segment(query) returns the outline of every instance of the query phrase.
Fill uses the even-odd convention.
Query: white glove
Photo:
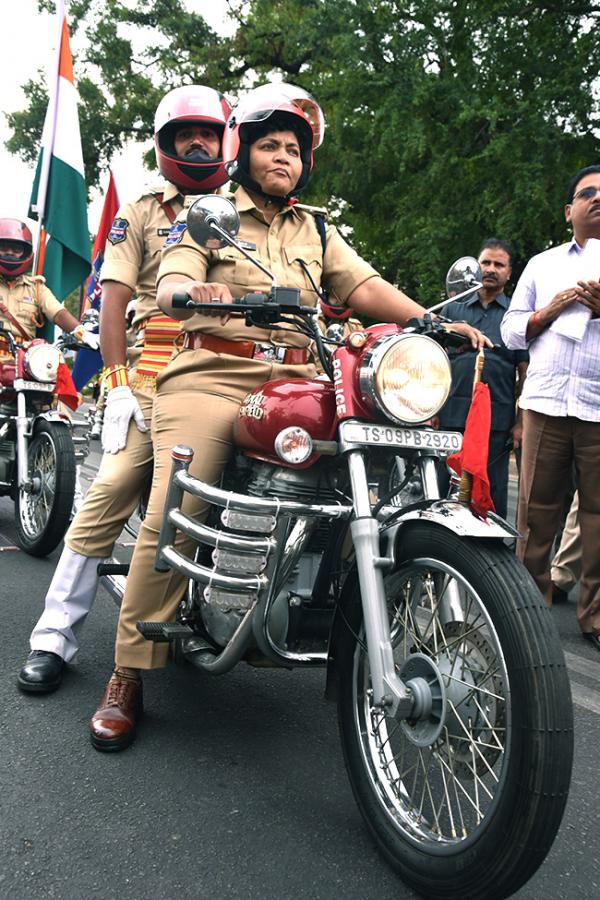
[[[79,339],[92,350],[98,351],[100,347],[100,338],[98,334],[85,330]]]
[[[99,350],[100,346],[100,339],[99,335],[87,330],[84,326],[80,325],[74,329],[72,333],[80,342],[88,347],[92,350]]]
[[[145,423],[142,411],[129,386],[119,386],[113,388],[108,392],[105,407],[101,441],[103,450],[109,453],[116,453],[125,447],[129,423],[132,418],[140,432],[147,432],[148,428]]]

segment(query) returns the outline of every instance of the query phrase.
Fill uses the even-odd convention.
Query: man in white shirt
[[[600,482],[597,469],[600,456],[600,166],[591,166],[578,171],[569,184],[564,215],[573,228],[573,240],[531,258],[522,275],[500,329],[505,343],[510,349],[529,349],[530,359],[526,382],[519,402],[523,412],[522,462],[517,524],[522,536],[517,552],[536,581],[549,606],[552,602],[549,556],[573,462],[577,473],[582,541],[582,579],[577,614],[583,636],[600,652]]]

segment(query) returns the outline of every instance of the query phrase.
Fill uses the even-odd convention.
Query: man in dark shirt
[[[519,448],[521,436],[521,423],[515,416],[515,401],[521,390],[527,368],[528,356],[527,351],[511,351],[506,348],[500,335],[500,325],[510,302],[503,291],[511,273],[513,251],[508,243],[491,237],[482,244],[478,259],[482,272],[482,289],[465,301],[450,301],[441,311],[442,315],[453,320],[465,321],[481,330],[500,349],[485,353],[485,363],[482,378],[490,387],[492,415],[488,462],[488,471],[492,499],[499,515],[507,517],[508,472],[510,447]],[[452,387],[449,398],[439,414],[440,427],[463,431],[472,396],[475,353],[451,351]],[[445,471],[440,476],[440,486],[444,492],[449,478]]]

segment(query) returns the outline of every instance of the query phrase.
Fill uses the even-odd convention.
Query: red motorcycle
[[[193,452],[183,445],[173,449],[173,469],[155,568],[175,569],[189,577],[189,588],[176,621],[138,623],[146,639],[172,642],[175,657],[218,675],[240,662],[287,667],[322,666],[326,672],[326,696],[337,702],[342,749],[356,800],[370,832],[387,860],[410,886],[428,898],[507,898],[542,864],[560,824],[569,788],[573,747],[571,695],[559,637],[534,582],[506,544],[516,532],[500,517],[477,518],[463,502],[439,498],[434,463],[460,447],[461,434],[435,431],[427,424],[445,402],[450,385],[450,368],[443,344],[457,339],[429,320],[417,321],[405,329],[385,324],[354,333],[330,350],[314,321],[316,309],[300,307],[298,291],[274,286],[268,295],[249,295],[229,305],[207,305],[244,316],[249,324],[269,327],[282,320],[314,338],[326,376],[270,382],[251,392],[242,403],[235,429],[236,452],[219,488],[195,479],[187,472]],[[221,197],[207,197],[191,207],[187,228],[199,244],[214,247],[221,241],[237,247],[235,213]],[[404,485],[389,477],[398,459],[420,474],[424,498],[407,506],[396,505]],[[181,513],[181,498],[186,490],[211,504],[212,513],[203,525]],[[192,537],[199,547],[194,558],[184,556],[173,546],[176,530]],[[176,302],[191,309],[197,306],[185,294]]]
[[[42,340],[34,340],[23,346],[19,345],[9,331],[0,328],[0,496],[9,495],[15,503],[17,543],[32,556],[44,556],[52,552],[64,537],[72,514],[76,474],[76,463],[85,458],[87,445],[85,437],[73,434],[73,421],[67,413],[54,408],[54,399],[62,394],[60,379],[64,372],[62,358],[58,349]]]

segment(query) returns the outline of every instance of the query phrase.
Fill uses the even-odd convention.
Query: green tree
[[[597,27],[600,5],[592,0],[503,0],[279,0],[229,0],[236,31],[229,39],[217,36],[199,15],[188,12],[182,0],[133,0],[126,6],[114,0],[78,0],[69,6],[72,25],[86,32],[89,50],[75,64],[81,98],[84,152],[90,184],[128,138],[150,136],[154,110],[161,95],[176,84],[198,82],[217,85],[233,99],[245,88],[274,76],[297,83],[314,93],[324,106],[327,122],[326,141],[318,153],[308,201],[329,206],[336,221],[351,232],[353,244],[387,277],[424,302],[437,301],[446,266],[457,256],[477,252],[481,239],[494,235],[514,242],[521,267],[530,255],[567,238],[561,211],[566,180],[579,167],[598,160],[600,34]],[[44,86],[38,81],[27,84],[28,109],[8,117],[13,133],[8,148],[31,160],[36,156],[45,105]]]

